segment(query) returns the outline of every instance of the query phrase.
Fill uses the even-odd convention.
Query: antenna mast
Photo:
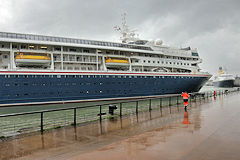
[[[122,37],[122,43],[135,42],[137,40],[139,40],[138,36],[137,38],[135,32],[137,30],[130,30],[127,25],[126,22],[126,13],[123,13],[122,16],[122,31],[121,29]]]

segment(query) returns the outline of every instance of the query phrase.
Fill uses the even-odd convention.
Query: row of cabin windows
[[[74,68],[74,70],[92,70],[96,70],[96,67],[68,67],[63,67],[63,70],[67,69],[68,70],[73,70],[73,69]],[[57,68],[56,66],[55,69]],[[60,68],[60,67],[59,66],[59,68]]]
[[[141,56],[150,57],[156,57],[161,58],[172,59],[187,60],[191,60],[191,58],[183,57],[179,57],[171,56],[173,57],[168,56],[158,55],[144,54],[146,55],[140,53],[139,55]],[[197,53],[193,53],[192,56],[198,56],[198,54]],[[197,60],[197,58],[193,58],[193,60]]]
[[[123,76],[117,75],[119,76],[111,75],[113,76],[105,75],[5,75],[5,78],[12,78],[10,77],[19,78],[148,78],[146,77],[153,78],[176,78],[179,76]],[[194,78],[192,77],[185,77],[181,76],[178,78]]]
[[[88,85],[102,85],[104,84],[109,85],[113,84],[112,85],[120,84],[119,85],[123,84],[124,85],[128,84],[131,85],[135,85],[138,83],[136,82],[98,82],[100,83],[95,82],[91,83],[89,82],[73,83],[66,83],[68,82],[62,83],[51,83],[53,82],[46,83],[48,82],[44,83],[29,83],[25,82],[23,83],[5,83],[2,85],[6,87],[15,86],[13,87],[22,86],[30,86],[28,85],[37,86],[74,86],[81,85],[79,86]],[[185,79],[189,78],[189,79],[194,77],[179,77],[180,78],[187,78]],[[149,82],[144,82],[145,85],[149,84]],[[175,79],[178,78],[176,77],[172,77]],[[162,77],[163,79],[165,78],[163,77]],[[155,83],[153,84],[158,84],[156,83]]]
[[[165,62],[165,64],[172,64],[176,65],[174,64],[181,65],[191,65],[189,63],[185,63],[175,62]],[[148,63],[146,62],[151,63],[151,61],[149,60],[148,61],[144,60],[143,59],[143,63]],[[160,61],[152,61],[153,62],[152,63],[156,63],[160,64]],[[164,61],[161,61],[162,64],[164,64]]]
[[[73,94],[100,94],[117,93],[122,93],[127,94],[131,92],[132,92],[132,90],[128,90],[124,89],[125,90],[105,90],[107,91],[99,90],[91,91],[87,90],[81,91],[72,91],[56,92],[40,92],[24,93],[17,93],[11,94],[7,93],[3,93],[2,96],[5,97],[15,96],[16,97],[25,96],[29,96],[33,97],[31,96],[47,95],[56,95]],[[161,89],[161,91],[169,91],[172,89]],[[158,92],[159,92],[159,89],[155,89],[157,88],[153,89],[153,91]]]
[[[52,82],[48,83],[28,83],[24,82],[26,83],[8,83],[2,84],[7,87],[12,86],[30,86],[28,85],[37,86],[72,86],[81,85],[79,86],[88,85],[101,85],[105,84],[108,85],[115,84],[113,85],[118,84],[125,84],[134,85],[138,83],[136,82],[104,82],[106,83],[101,82],[97,83],[96,82],[90,83],[90,82],[74,83],[50,83]]]
[[[127,93],[132,92],[132,90],[128,90],[124,89],[125,90],[105,90],[107,91],[99,90],[91,91],[87,90],[81,91],[72,91],[56,92],[40,92],[24,93],[13,93],[15,94],[3,93],[2,96],[4,97],[17,96],[15,97],[24,96],[29,96],[33,97],[31,96],[44,95],[56,95],[73,94],[99,94],[116,93],[120,93],[129,94]]]
[[[11,94],[7,93],[3,93],[2,96],[5,97],[16,96],[14,97],[31,96],[29,97],[43,95],[47,96],[52,95],[53,95],[57,96],[56,95],[60,96],[61,94],[61,96],[65,94],[100,94],[117,93],[122,93],[127,94],[131,92],[132,92],[132,90],[128,90],[124,89],[125,90],[105,90],[107,91],[99,90],[91,91],[87,90],[77,91],[70,91],[58,92],[60,91],[56,92],[40,92],[24,93],[15,93]],[[162,92],[171,91],[171,89],[167,89],[168,88],[164,89],[161,89]],[[154,90],[152,91],[159,92],[159,89],[155,88],[156,89],[152,89]]]

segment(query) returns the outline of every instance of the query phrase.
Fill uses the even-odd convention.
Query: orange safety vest
[[[189,99],[187,98],[191,96],[190,95],[184,92],[184,94],[183,92],[181,96],[184,98],[182,99]]]

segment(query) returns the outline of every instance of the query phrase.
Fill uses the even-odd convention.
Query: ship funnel
[[[219,74],[220,76],[223,72],[223,71],[222,67],[219,67]]]

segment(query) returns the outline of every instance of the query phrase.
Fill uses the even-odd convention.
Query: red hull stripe
[[[80,74],[78,75],[84,74],[82,75],[89,74],[106,75],[141,75],[145,76],[143,75],[150,76],[193,76],[200,77],[198,76],[205,77],[209,77],[212,75],[192,74],[162,74],[146,73],[122,73],[106,72],[45,72],[37,71],[39,72],[33,71],[0,71],[0,74]]]

